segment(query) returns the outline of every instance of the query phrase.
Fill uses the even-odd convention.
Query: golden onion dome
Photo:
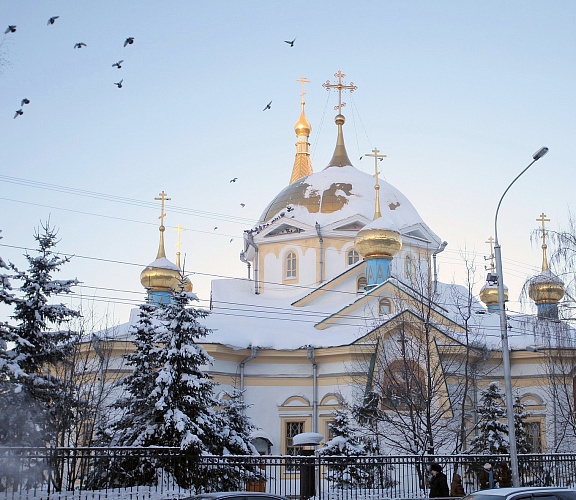
[[[357,233],[355,240],[355,247],[364,259],[383,258],[390,259],[399,252],[402,246],[402,240],[400,234],[396,231],[374,227],[372,223],[367,226]]]
[[[561,280],[550,271],[546,270],[531,279],[529,287],[529,295],[531,299],[535,301],[537,305],[542,304],[556,304],[562,299],[565,293],[564,285]]]
[[[192,292],[193,290],[193,285],[189,278],[187,276],[184,280],[185,291],[188,292]]]
[[[178,289],[181,279],[181,273],[178,267],[172,263],[165,257],[162,257],[157,259],[146,267],[141,273],[140,278],[142,286],[153,291],[172,291]]]
[[[497,284],[487,283],[482,288],[479,295],[482,302],[488,306],[493,306],[498,305],[498,288]],[[509,296],[508,292],[508,288],[504,285],[504,301],[507,301]]]
[[[307,119],[305,115],[304,108],[304,103],[302,100],[302,109],[301,114],[299,118],[294,127],[295,132],[297,136],[306,136],[306,137],[310,136],[311,130],[311,126]]]

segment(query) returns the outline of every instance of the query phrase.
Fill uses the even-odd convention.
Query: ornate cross
[[[357,88],[357,86],[354,86],[353,82],[350,82],[350,85],[346,85],[342,83],[342,79],[347,76],[339,70],[334,76],[338,78],[339,80],[337,84],[331,84],[328,79],[322,86],[326,88],[328,92],[329,90],[334,88],[338,91],[339,95],[339,105],[334,107],[335,110],[339,110],[339,113],[341,113],[341,108],[347,104],[343,103],[341,99],[343,89],[344,90],[348,90],[353,93]]]
[[[184,229],[179,223],[176,227],[177,228],[172,230],[175,231],[178,233],[177,237],[178,237],[176,246],[177,248],[178,254],[180,251],[181,242],[180,233],[186,231],[185,227]]]
[[[551,219],[547,219],[545,214],[543,212],[538,220],[537,218],[536,221],[538,221],[542,223],[542,234],[543,246],[546,245],[545,239],[546,235],[545,228],[545,222],[549,222],[550,220]]]
[[[302,77],[299,79],[297,79],[297,81],[302,82],[302,92],[301,97],[303,102],[304,100],[304,95],[306,94],[305,89],[305,83],[309,83],[311,82],[307,80],[306,77]]]
[[[155,200],[161,200],[161,216],[158,218],[161,219],[161,226],[164,226],[164,218],[166,215],[164,212],[164,202],[167,201],[171,200],[171,198],[167,198],[167,194],[163,191],[162,191],[159,196],[161,196],[159,198],[155,198]]]
[[[378,170],[378,160],[386,157],[386,155],[381,155],[377,153],[381,152],[376,148],[371,151],[375,154],[365,154],[365,156],[375,157],[375,173],[373,176],[375,179],[376,201],[376,206],[375,211],[374,220],[381,217],[380,206],[379,193],[379,189],[380,189],[378,176],[380,173]]]
[[[490,256],[487,258],[491,260],[491,272],[494,273],[495,271],[494,254],[493,249],[493,245],[495,241],[493,237],[491,236],[485,243],[491,244],[490,245]]]

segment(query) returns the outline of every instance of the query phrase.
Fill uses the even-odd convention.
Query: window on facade
[[[326,422],[326,426],[325,433],[326,438],[325,440],[326,442],[334,438],[334,433],[332,427],[333,423],[334,425],[334,420],[331,420]]]
[[[357,292],[364,292],[364,290],[367,285],[367,278],[364,276],[360,276],[357,281]]]
[[[384,298],[379,300],[379,314],[382,315],[390,314],[392,311],[392,307],[390,299],[386,298]]]
[[[286,454],[294,456],[295,455],[299,455],[303,448],[300,446],[293,446],[292,440],[294,436],[303,432],[304,432],[304,421],[293,421],[285,423],[286,427],[285,431],[286,441]]]
[[[542,453],[541,428],[541,424],[538,420],[537,422],[526,422],[525,427],[527,436],[527,440],[531,448],[531,453]]]
[[[413,257],[409,254],[406,254],[404,260],[404,271],[405,278],[410,279],[408,280],[413,280],[414,272],[414,261]]]
[[[297,258],[295,252],[290,251],[285,258],[285,278],[296,278],[297,274],[296,275],[297,269]]]
[[[348,265],[352,265],[358,262],[359,260],[359,256],[358,252],[354,249],[353,248],[347,251],[347,263]]]
[[[388,364],[384,369],[382,376],[382,394],[381,401],[384,409],[423,409],[427,398],[427,394],[425,378],[423,370],[416,361],[409,359],[397,359]]]

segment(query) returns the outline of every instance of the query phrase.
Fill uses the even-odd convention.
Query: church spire
[[[181,266],[181,258],[180,260],[181,252],[180,253],[181,240],[180,233],[187,230],[180,225],[182,224],[178,224],[175,229],[172,230],[177,232],[177,241],[176,248],[177,246],[176,260],[176,264],[179,268],[183,268]]]
[[[304,89],[305,83],[310,83],[304,76],[296,81],[302,82],[301,104],[302,108],[300,117],[296,123],[294,128],[298,139],[296,145],[297,151],[293,169],[290,181],[292,183],[301,178],[313,173],[308,140],[311,130],[310,124],[306,118],[304,110],[305,103],[304,98],[305,93]]]
[[[165,229],[164,222],[164,218],[166,215],[164,211],[164,202],[172,199],[170,198],[166,198],[167,194],[163,191],[162,191],[159,198],[153,198],[156,200],[161,200],[161,214],[158,219],[161,219],[161,224],[159,228],[160,234],[160,240],[159,247],[156,259],[164,258],[166,257],[164,241],[164,233]]]
[[[380,172],[378,170],[378,160],[386,157],[386,155],[380,155],[377,153],[381,152],[376,148],[372,149],[373,154],[366,154],[365,156],[375,157],[375,175],[374,173],[375,181],[375,186],[374,188],[376,192],[375,213],[373,220],[375,220],[381,217],[379,193],[380,188],[378,176]]]
[[[549,222],[551,220],[546,218],[546,214],[542,213],[539,219],[536,219],[537,221],[542,223],[542,246],[543,254],[542,271],[548,271],[549,269],[547,261],[547,256],[546,251],[547,247],[546,243],[546,239],[545,222]]]
[[[351,82],[349,86],[341,82],[346,75],[339,70],[334,76],[338,78],[338,83],[332,85],[329,80],[325,83],[323,85],[327,90],[336,89],[339,95],[339,104],[333,109],[338,110],[338,114],[335,118],[335,122],[338,127],[338,133],[337,142],[333,156],[329,164],[326,168],[335,166],[338,167],[353,165],[348,157],[344,143],[343,132],[342,126],[345,122],[345,117],[341,114],[342,108],[347,104],[342,101],[342,91],[350,90],[348,91],[353,92],[358,88]]]

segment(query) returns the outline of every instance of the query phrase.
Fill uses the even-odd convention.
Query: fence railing
[[[450,483],[455,472],[460,474],[466,494],[479,489],[478,474],[486,462],[491,462],[497,478],[501,464],[509,457],[502,455],[366,456],[356,457],[334,456],[213,456],[194,457],[176,448],[0,448],[0,499],[65,498],[91,499],[104,498],[132,499],[181,498],[201,492],[242,490],[273,493],[296,499],[343,500],[410,499],[427,498],[430,464],[436,462],[442,465]],[[573,487],[576,483],[576,454],[532,454],[518,456],[521,485]]]

